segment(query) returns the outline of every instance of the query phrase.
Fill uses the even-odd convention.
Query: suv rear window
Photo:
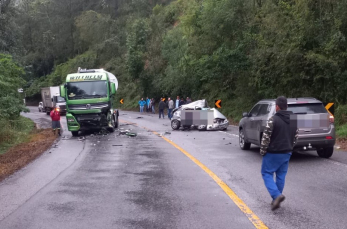
[[[322,103],[305,103],[301,104],[288,104],[288,111],[292,111],[295,114],[312,114],[323,113],[327,113],[327,111]]]

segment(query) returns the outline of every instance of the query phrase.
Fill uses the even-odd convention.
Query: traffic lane
[[[344,163],[320,158],[313,152],[301,154],[294,154],[291,159],[287,181],[284,193],[287,199],[284,203],[282,208],[275,212],[270,211],[270,197],[265,188],[260,172],[262,158],[259,154],[259,148],[253,147],[248,151],[241,151],[238,145],[238,137],[215,131],[171,131],[171,134],[164,135],[183,148],[208,167],[233,189],[240,198],[271,228],[343,228],[347,221],[344,214],[347,210],[346,196],[347,192],[346,182],[347,178],[341,174],[346,174],[347,169]],[[170,120],[163,120],[153,116],[152,117],[145,115],[140,119],[134,119],[134,115],[128,112],[124,112],[125,114],[121,118],[131,122],[135,122],[142,126],[152,129],[161,133],[165,133],[168,129],[167,125]],[[343,157],[342,151],[336,154]]]
[[[51,117],[44,112],[39,112],[37,107],[31,106],[26,107],[31,111],[27,113],[22,112],[21,115],[28,118],[32,119],[39,127],[40,128],[51,128],[52,126],[52,124]],[[62,130],[62,134],[69,137],[72,136],[70,132],[68,131],[66,118],[65,115],[61,115],[61,119],[60,121]]]
[[[78,139],[65,137],[65,139],[57,142],[48,150],[39,157],[23,168],[1,182],[0,183],[0,221],[1,221],[13,213],[36,195],[51,182],[58,177],[71,166],[72,166],[77,159],[82,153],[85,146],[84,142],[78,140]],[[0,227],[1,228],[7,228],[5,227]]]
[[[254,228],[250,221],[239,210],[230,199],[208,175],[178,150],[158,136],[141,128],[130,125],[122,124],[119,128],[126,128],[138,133],[138,137],[131,138],[124,135],[117,136],[118,131],[106,136],[86,136],[86,148],[83,153],[72,166],[23,205],[0,223],[0,228],[160,228]]]

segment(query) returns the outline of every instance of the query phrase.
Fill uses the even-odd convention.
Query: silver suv
[[[335,140],[335,134],[334,117],[327,112],[322,102],[314,98],[288,98],[288,110],[293,112],[296,120],[297,118],[297,123],[299,131],[298,140],[294,148],[295,151],[317,150],[318,155],[323,158],[328,158],[332,156],[334,150]],[[243,117],[240,121],[239,126],[239,144],[242,150],[248,150],[252,144],[260,146],[263,132],[269,118],[275,114],[276,110],[275,99],[270,100],[261,100],[253,107],[249,113],[243,113]]]

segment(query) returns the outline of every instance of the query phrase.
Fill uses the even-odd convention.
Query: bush
[[[9,148],[17,144],[24,142],[28,140],[29,133],[33,130],[35,125],[33,121],[28,118],[27,118],[20,116],[17,120],[12,120],[0,119],[0,154],[2,154],[6,152]]]
[[[347,124],[347,105],[339,105],[337,109],[336,108],[335,117],[335,122],[337,126],[341,126],[345,124]]]

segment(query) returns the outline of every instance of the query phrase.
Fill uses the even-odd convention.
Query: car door
[[[268,115],[270,112],[271,106],[268,105],[270,104],[265,103],[260,105],[259,111],[257,115],[254,119],[254,123],[255,129],[254,128],[255,139],[255,143],[259,145],[260,145],[261,141],[261,134],[264,128],[263,128],[267,121]]]
[[[255,125],[255,118],[257,115],[259,111],[261,104],[256,104],[251,110],[247,119],[245,130],[245,135],[246,133],[247,139],[248,141],[253,142],[255,141],[255,134],[254,132],[256,128]]]

